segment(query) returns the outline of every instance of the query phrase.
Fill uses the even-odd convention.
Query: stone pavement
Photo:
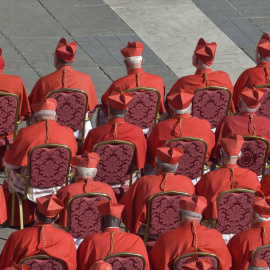
[[[122,56],[119,50],[123,48],[128,41],[141,41],[146,46],[143,55],[146,60],[144,66],[145,70],[163,76],[167,92],[179,77],[194,73],[194,68],[191,64],[191,57],[199,37],[204,37],[208,42],[217,41],[218,47],[213,69],[222,69],[230,74],[233,84],[243,70],[254,65],[253,58],[253,51],[263,31],[269,32],[270,26],[270,15],[269,0],[256,1],[252,0],[141,0],[134,1],[122,0],[31,0],[18,1],[1,0],[0,5],[0,46],[3,50],[3,56],[6,62],[5,72],[21,76],[26,86],[28,95],[39,77],[46,75],[54,70],[52,54],[61,36],[67,38],[68,42],[75,40],[78,44],[76,56],[73,67],[78,70],[90,74],[93,80],[99,100],[112,81],[125,75]],[[14,230],[4,224],[0,229],[0,251],[10,233]]]

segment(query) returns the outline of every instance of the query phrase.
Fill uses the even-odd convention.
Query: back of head
[[[257,50],[260,55],[261,55],[257,62],[270,62],[270,38],[268,34],[266,33],[264,33],[261,38],[257,46]]]
[[[269,270],[268,264],[267,264],[265,260],[261,259],[255,259],[251,261],[249,265],[248,270]]]
[[[217,45],[215,42],[209,43],[208,43],[202,38],[200,38],[195,49],[194,54],[198,60],[202,61],[206,66],[211,66],[214,61],[215,54]]]
[[[57,101],[53,98],[47,98],[38,103],[32,104],[32,106],[31,107],[35,117],[37,118],[38,122],[40,121],[49,119],[54,120],[56,119],[56,115]]]
[[[76,47],[77,49],[77,44],[76,42],[72,42],[68,44],[65,38],[61,38],[56,48],[55,52],[55,56],[59,59],[65,62],[62,63],[68,63],[68,64],[72,63],[75,57]]]
[[[270,221],[270,197],[265,197],[263,193],[261,191],[257,191],[255,194],[253,201],[251,213],[251,223],[253,224],[258,222],[269,221]]]

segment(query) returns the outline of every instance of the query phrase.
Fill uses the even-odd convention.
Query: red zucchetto
[[[177,147],[170,147],[165,146],[157,148],[157,154],[156,154],[159,160],[162,162],[170,164],[177,164],[177,163],[183,155],[184,154],[182,149]]]
[[[132,94],[123,92],[118,86],[109,96],[108,99],[108,105],[114,109],[119,111],[123,111],[127,109],[130,102],[131,102],[132,98]]]
[[[269,218],[270,216],[270,196],[266,197],[264,195],[261,191],[257,191],[255,194],[253,201],[252,208],[254,212],[255,212],[264,218]]]
[[[61,38],[61,39],[58,44],[55,51],[55,55],[56,57],[61,59],[66,62],[70,63],[73,62],[74,59],[77,46],[77,44],[76,42],[72,42],[68,44],[65,38]]]
[[[266,57],[270,58],[270,38],[268,34],[266,33],[264,33],[261,38],[257,46],[257,48],[258,52]]]
[[[179,206],[180,209],[185,210],[192,212],[199,213],[197,214],[202,214],[207,205],[207,201],[205,197],[201,196],[195,196],[191,197],[183,197],[180,199]]]
[[[247,83],[241,93],[240,96],[243,102],[250,108],[255,108],[259,105],[262,98],[265,92],[266,91],[262,88],[260,88],[256,89],[251,83]]]
[[[128,45],[120,51],[125,58],[130,57],[137,56],[141,56],[144,48],[143,44],[140,42],[128,42]]]
[[[98,154],[94,152],[90,152],[92,153],[87,153],[83,155],[77,155],[73,157],[74,165],[75,166],[90,168],[96,168],[100,160],[100,158]]]
[[[220,141],[221,146],[226,154],[230,156],[235,156],[239,155],[239,154],[244,143],[244,141],[243,136],[234,134],[234,135],[226,137],[227,138],[222,138]]]
[[[200,260],[197,256],[193,256],[184,266],[184,270],[207,270],[211,269],[212,264],[209,258],[200,258]]]
[[[168,94],[167,99],[168,102],[171,107],[178,110],[182,110],[188,108],[191,103],[194,96],[194,95],[193,91],[185,90],[184,89],[180,89],[180,91],[174,91]]]
[[[34,115],[39,112],[39,114],[43,111],[56,111],[57,105],[57,101],[53,98],[47,98],[49,99],[45,99],[38,103],[33,104],[31,107],[34,114]]]
[[[112,270],[112,268],[110,264],[102,260],[100,260],[96,261],[91,267],[90,270]]]
[[[197,59],[201,60],[205,65],[210,66],[211,66],[214,61],[215,54],[217,45],[215,42],[209,43],[208,43],[202,38],[200,38],[197,45],[195,50],[194,53]]]
[[[105,200],[101,200],[97,205],[98,210],[100,214],[100,215],[105,216],[110,216],[110,215],[115,217],[119,219],[121,219],[121,215],[123,210],[125,206],[121,204],[113,203],[111,201]]]

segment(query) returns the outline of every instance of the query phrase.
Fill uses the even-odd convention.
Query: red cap
[[[212,263],[211,265],[211,260],[208,258],[203,258],[199,259],[195,254],[184,266],[184,270],[207,270],[211,269]]]
[[[110,215],[115,217],[119,219],[121,219],[121,214],[124,208],[124,205],[115,203],[113,203],[110,201],[105,200],[101,200],[97,205],[98,210],[100,214],[100,215],[104,216],[108,216]]]
[[[112,268],[110,264],[102,260],[100,260],[96,261],[91,267],[90,270],[112,270]]]
[[[77,44],[76,42],[72,42],[69,44],[67,44],[67,42],[65,38],[61,38],[61,39],[58,44],[55,51],[55,55],[56,57],[61,59],[69,63],[73,62],[74,59],[77,46]]]
[[[38,103],[32,104],[32,106],[31,107],[34,114],[41,111],[45,110],[49,110],[56,111],[57,105],[57,101],[53,98],[49,98],[45,99]]]
[[[157,148],[157,150],[156,154],[159,160],[162,162],[170,164],[177,164],[177,163],[183,155],[184,154],[182,149],[177,147],[172,147],[165,146]]]
[[[2,49],[0,47],[0,69],[2,69],[3,70],[5,66],[5,62],[2,56],[1,57],[2,53]]]
[[[252,208],[254,211],[255,212],[261,216],[261,217],[266,218],[270,218],[270,196],[266,197],[264,195],[261,191],[257,191],[255,194],[253,201]]]
[[[96,168],[100,160],[100,158],[98,154],[94,152],[90,152],[92,153],[87,153],[83,155],[77,155],[73,157],[74,165],[77,166],[89,168]]]
[[[202,38],[200,38],[197,45],[195,50],[194,53],[197,59],[201,60],[202,62],[208,66],[211,66],[214,61],[215,54],[217,45],[215,42],[210,43],[204,42],[206,41]]]
[[[227,138],[222,138],[220,141],[221,146],[227,155],[232,156],[236,156],[239,154],[244,143],[244,140],[242,136],[234,134],[234,135],[226,137]]]
[[[3,269],[6,270],[28,270],[29,269],[28,266],[19,264],[20,265],[17,265]]]
[[[128,45],[120,51],[125,58],[130,57],[137,56],[141,56],[144,48],[143,44],[140,42],[128,42]]]
[[[194,95],[193,91],[185,90],[180,88],[178,91],[174,91],[168,94],[167,99],[167,100],[171,107],[178,110],[186,109],[191,103],[194,96]]]
[[[257,46],[257,48],[258,52],[266,57],[270,58],[270,38],[268,34],[266,33],[264,33],[261,38]]]
[[[54,193],[51,195],[38,198],[37,199],[37,207],[39,211],[42,215],[46,217],[51,218],[55,217],[64,207],[64,205],[62,201],[56,197]]]
[[[191,197],[184,197],[180,198],[179,206],[180,208],[181,209],[193,212],[200,214],[202,214],[202,213],[207,206],[207,201],[205,197],[201,196],[195,196]]]
[[[254,261],[253,259],[249,265],[253,267],[258,267],[267,268],[269,267],[265,260],[261,259],[254,259]]]
[[[264,88],[260,88],[256,89],[251,83],[247,83],[241,93],[240,96],[244,103],[250,108],[255,108],[259,105],[261,100],[263,96],[265,91]]]
[[[132,94],[123,92],[118,86],[109,96],[108,99],[108,105],[112,107],[114,109],[119,111],[123,111],[127,109],[130,102],[131,102],[132,98]]]

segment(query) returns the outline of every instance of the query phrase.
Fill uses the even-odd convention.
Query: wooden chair
[[[30,186],[34,188],[49,188],[58,186],[67,185],[69,177],[73,176],[73,173],[70,173],[70,163],[72,155],[70,148],[68,146],[59,144],[44,144],[42,145],[36,146],[31,149],[28,154],[27,174],[25,175],[18,173],[17,174],[18,177],[24,178],[26,182],[24,194],[16,192],[17,198],[18,198],[20,218],[20,224],[21,230],[23,227],[23,210],[22,201],[27,199],[27,196]],[[11,227],[14,223],[15,199],[15,194],[13,192],[12,197]]]
[[[31,256],[30,256],[23,259],[18,263],[21,264],[25,265],[29,267],[29,270],[44,270],[48,269],[53,270],[65,270],[66,268],[66,263],[62,260],[48,255],[39,254]]]
[[[209,258],[212,264],[212,268],[211,266],[210,270],[219,270],[220,268],[220,261],[218,257],[214,254],[213,253],[201,252],[193,252],[195,253],[190,253],[178,256],[175,260],[173,266],[173,270],[182,270],[184,269],[184,265],[196,254],[199,258],[204,257]]]
[[[257,110],[256,115],[265,117],[269,119],[270,119],[270,84],[266,84],[262,85],[254,86],[257,88],[265,88],[265,93],[261,100],[259,109]]]
[[[210,86],[208,87],[200,88],[195,90],[193,99],[192,104],[192,115],[201,119],[208,120],[211,125],[212,129],[217,127],[218,123],[226,116],[229,115],[230,111],[231,93],[229,89],[224,87],[216,86]]]
[[[135,253],[126,252],[122,252],[120,253],[110,254],[103,258],[103,260],[107,262],[112,266],[112,270],[119,270],[123,269],[136,270],[144,270],[145,268],[145,260],[143,256],[139,254]]]
[[[85,122],[90,121],[92,117],[87,117],[86,114],[87,112],[88,98],[87,94],[83,90],[70,88],[62,88],[64,89],[53,90],[47,94],[46,98],[54,98],[57,102],[56,115],[57,113],[57,121],[60,125],[70,127],[74,131],[81,130],[82,135],[80,140],[80,144],[84,143],[85,129]]]

